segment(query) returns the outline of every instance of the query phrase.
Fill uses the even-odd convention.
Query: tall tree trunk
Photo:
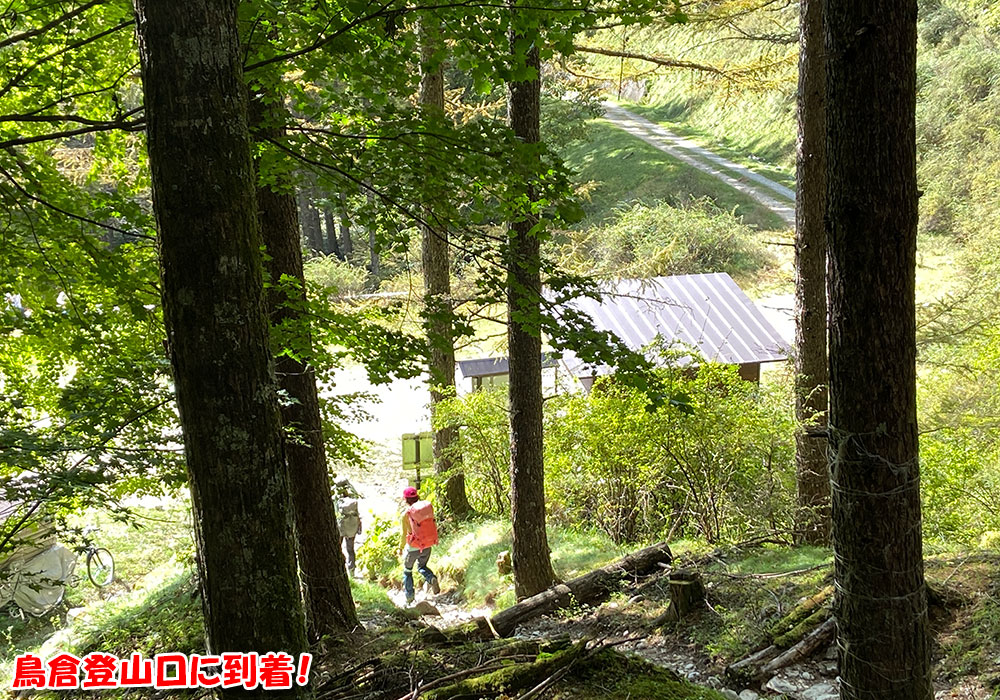
[[[281,389],[292,399],[280,408],[286,434],[285,451],[290,475],[297,550],[310,638],[317,641],[322,636],[352,631],[359,625],[343,555],[327,468],[315,376],[312,367],[288,355],[280,355],[275,364]],[[299,281],[301,287],[287,295],[287,287],[275,283],[268,291],[266,299],[273,325],[287,324],[299,326],[307,346],[311,344],[307,315],[302,314],[301,303],[305,298],[305,283],[295,196],[273,191],[270,187],[258,185],[256,192],[259,221],[269,259],[268,270],[274,282],[286,275]],[[282,110],[278,104],[258,97],[250,103],[251,126],[257,138],[281,139],[284,135],[281,125]]]
[[[377,289],[379,281],[378,279],[381,273],[380,257],[376,229],[373,216],[373,221],[369,223],[368,236],[369,260],[370,283],[373,289]],[[375,199],[375,195],[372,191],[368,191],[366,196],[370,207],[374,212]]]
[[[350,261],[353,255],[353,243],[351,235],[350,224],[348,213],[347,197],[342,190],[339,194],[340,232],[341,248],[345,260]]]
[[[335,255],[339,260],[345,260],[340,248],[337,231],[337,226],[332,211],[328,208],[324,210],[324,219],[326,231],[326,246],[328,253]]]
[[[300,214],[302,234],[310,251],[315,254],[323,252],[323,242],[319,211],[314,205],[312,199],[312,187],[300,189],[297,198]]]
[[[157,221],[164,315],[190,481],[208,645],[211,652],[280,651],[296,653],[306,650],[305,626],[295,562],[292,516],[275,383],[268,344],[253,167],[247,123],[247,94],[242,75],[242,52],[237,28],[236,3],[231,0],[199,0],[186,3],[135,0],[146,112],[148,148]],[[282,692],[281,697],[306,697],[305,687]]]
[[[825,437],[818,436],[826,426],[826,414],[828,407],[828,386],[826,282],[825,181],[825,68],[821,0],[800,0],[800,53],[799,62],[795,264],[796,276],[796,312],[795,405],[798,428],[796,435],[797,494],[798,508],[796,523],[800,541],[812,544],[828,544],[830,529],[830,489]]]
[[[307,212],[307,200],[305,190],[300,187],[296,192],[296,201],[298,206],[301,244],[306,250],[310,245],[310,240],[307,228],[308,215]]]
[[[541,290],[539,240],[533,229],[538,219],[532,214],[525,212],[509,226],[507,268],[509,371],[509,403],[511,427],[511,473],[513,533],[512,556],[516,596],[518,600],[540,593],[552,585],[556,579],[551,563],[546,531],[542,424],[541,347],[539,322]],[[537,43],[533,43],[525,58],[527,66],[535,70],[535,78],[508,84],[508,118],[515,135],[529,148],[540,142],[540,61]],[[512,32],[510,38],[512,56],[517,60],[517,45],[525,38]],[[525,190],[529,201],[534,201],[534,187],[526,181]]]
[[[429,367],[431,394],[430,408],[432,421],[438,404],[449,395],[438,388],[455,387],[455,360],[448,243],[448,232],[443,228],[436,230],[430,226],[422,226],[422,265],[425,290],[424,326],[430,347]],[[426,118],[433,120],[444,120],[445,98],[443,64],[433,65],[435,54],[440,47],[434,18],[425,15],[419,23],[422,70],[419,95],[419,102]],[[454,470],[461,465],[452,447],[457,443],[458,427],[434,430],[433,449],[436,473],[446,476],[444,497],[446,510],[457,517],[465,517],[472,511],[466,495],[464,473]]]
[[[915,378],[915,263],[918,190],[915,164],[916,0],[825,0],[827,75],[827,224],[830,273],[830,411],[833,539],[836,556],[836,615],[839,632],[841,697],[853,700],[927,700],[932,698],[926,592],[923,570]]]

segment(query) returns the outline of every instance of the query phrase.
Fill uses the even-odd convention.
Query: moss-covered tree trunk
[[[446,227],[422,225],[422,266],[425,289],[424,327],[428,337],[429,353],[430,410],[433,419],[437,405],[449,395],[442,389],[455,386],[455,360],[449,256],[449,236]],[[441,62],[434,63],[439,49],[438,29],[434,17],[424,16],[419,24],[422,69],[419,96],[419,102],[425,117],[431,120],[445,119],[444,71]],[[445,510],[456,517],[465,517],[472,511],[466,494],[464,473],[455,470],[461,463],[453,448],[458,438],[458,427],[447,427],[434,430],[433,451],[436,472],[446,476],[444,495]]]
[[[290,400],[282,405],[281,412],[285,433],[285,451],[290,475],[297,550],[310,637],[314,639],[355,629],[358,623],[343,555],[328,473],[314,369],[310,365],[286,353],[277,357],[276,370],[280,386]],[[258,185],[256,192],[260,225],[269,261],[267,265],[272,283],[266,297],[272,326],[287,325],[287,331],[297,339],[296,347],[311,346],[308,316],[301,310],[305,297],[305,283],[295,196]],[[283,138],[282,108],[259,94],[251,103],[251,122],[254,135],[258,140]],[[291,287],[281,281],[284,276],[296,280],[299,287]]]
[[[825,200],[825,70],[821,0],[800,0],[800,53],[799,64],[795,263],[796,277],[795,293],[796,303],[795,403],[798,428],[796,435],[797,511],[796,526],[800,541],[812,544],[825,544],[829,541],[830,523],[830,489],[825,436],[820,435],[826,424],[828,404],[828,367],[826,337],[827,329]]]
[[[830,426],[833,456],[831,465],[836,587],[835,612],[839,633],[841,697],[850,700],[927,700],[932,697],[926,591],[923,572],[915,378],[915,270],[917,206],[915,123],[917,0],[825,0],[827,75],[827,149],[828,239],[830,262]]]
[[[305,651],[305,626],[295,562],[293,527],[276,389],[268,343],[253,168],[247,122],[247,94],[242,71],[242,54],[234,0],[199,0],[181,4],[156,0],[135,0],[147,124],[148,149],[157,222],[164,315],[191,488],[200,575],[209,648],[213,651]],[[279,692],[282,697],[305,697],[305,688]]]
[[[556,579],[551,563],[546,531],[542,426],[541,347],[539,322],[541,291],[539,239],[534,228],[538,220],[534,214],[524,212],[508,227],[507,276],[510,429],[513,538],[512,557],[516,596],[519,600],[540,593],[553,584]],[[515,135],[530,149],[540,142],[540,63],[537,43],[532,43],[523,56],[526,66],[534,71],[534,78],[508,84],[508,118]],[[510,38],[512,56],[517,63],[526,38],[512,32]],[[525,193],[529,202],[534,200],[534,189],[530,182],[525,182]]]

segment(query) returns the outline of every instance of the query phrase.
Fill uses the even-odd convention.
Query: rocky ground
[[[709,575],[708,604],[685,620],[659,627],[650,626],[667,604],[666,586],[651,585],[651,580],[637,582],[607,602],[594,607],[580,606],[544,617],[518,628],[516,636],[523,640],[568,637],[572,640],[595,639],[669,670],[694,684],[713,689],[730,700],[757,700],[780,697],[789,700],[834,700],[838,697],[837,650],[834,642],[823,646],[807,659],[782,669],[754,683],[739,681],[725,669],[733,660],[709,653],[704,644],[704,633],[731,623],[732,617],[724,621],[716,608],[735,603],[740,593],[725,590],[727,578]],[[996,658],[992,673],[970,661],[970,654],[977,652],[970,640],[958,641],[975,618],[982,603],[992,598],[991,588],[976,592],[979,574],[994,581],[996,560],[987,559],[967,576],[949,580],[948,603],[938,600],[932,610],[932,624],[936,638],[935,651],[937,700],[988,700],[1000,697],[1000,657]],[[446,591],[439,596],[419,595],[417,611],[423,615],[417,625],[430,624],[442,628],[460,624],[480,615],[490,615],[490,609],[465,609],[460,599]],[[950,568],[954,561],[929,564],[929,579],[933,580],[943,573],[953,576],[958,569]],[[961,667],[955,667],[954,650],[963,643],[970,647]],[[993,645],[986,663],[999,653],[996,640],[985,640]],[[389,591],[398,604],[402,603],[401,591]],[[797,592],[790,583],[785,583],[786,594]],[[433,609],[419,606],[433,603]]]
[[[747,653],[762,639],[763,622],[794,606],[798,600],[830,582],[830,570],[777,579],[729,575],[722,569],[707,567],[708,605],[680,623],[654,628],[650,624],[665,608],[669,597],[666,587],[640,580],[601,606],[577,608],[537,620],[517,630],[520,638],[602,639],[612,642],[617,650],[633,654],[699,685],[715,689],[725,697],[746,700],[781,697],[791,700],[833,700],[838,697],[837,652],[834,644],[825,645],[807,659],[753,683],[741,683],[725,672],[726,665],[738,659],[730,656],[742,644]],[[934,634],[936,694],[937,700],[994,700],[1000,697],[1000,640],[982,637],[997,627],[989,621],[1000,614],[1000,556],[987,554],[928,559],[928,580],[946,593],[931,609]],[[400,507],[399,495],[406,482],[393,456],[393,444],[377,445],[376,468],[349,476],[361,493],[362,517],[396,518]],[[448,586],[438,597],[418,588],[417,603],[405,616],[420,619],[410,624],[449,628],[493,613],[489,608],[471,608]],[[389,580],[388,596],[399,609],[406,608],[398,581]],[[728,635],[738,641],[726,650],[711,650],[713,635]],[[365,625],[372,630],[400,622],[376,616]]]

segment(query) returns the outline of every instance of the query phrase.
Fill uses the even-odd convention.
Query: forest
[[[623,0],[617,2],[332,0],[6,0],[0,8],[0,692],[10,697],[429,699],[908,700],[1000,698],[1000,311],[1000,6],[986,0]]]

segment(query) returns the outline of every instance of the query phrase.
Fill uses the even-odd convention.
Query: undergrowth
[[[774,623],[786,615],[800,602],[820,590],[832,576],[832,554],[829,549],[814,547],[794,547],[766,546],[741,553],[713,557],[705,567],[706,580],[712,581],[707,594],[709,608],[684,622],[684,634],[715,659],[733,661],[769,641]]]

